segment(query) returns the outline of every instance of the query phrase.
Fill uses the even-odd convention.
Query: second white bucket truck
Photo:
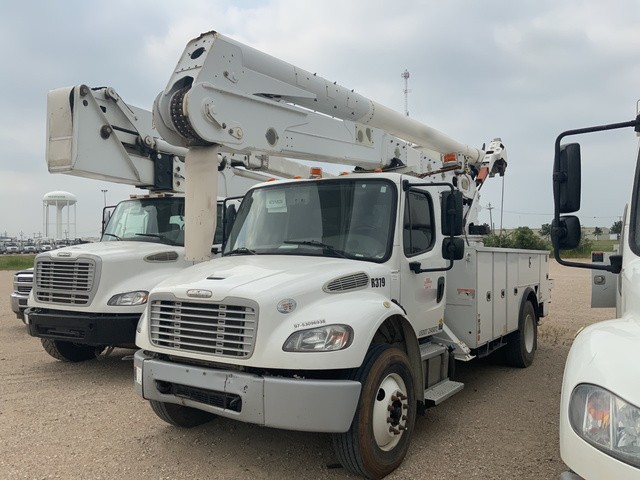
[[[150,194],[136,195],[118,204],[103,228],[101,241],[62,248],[42,253],[36,257],[33,272],[20,272],[16,286],[25,286],[33,275],[32,287],[26,315],[18,309],[18,315],[23,315],[31,335],[40,338],[44,349],[57,360],[75,362],[92,359],[109,347],[134,347],[136,325],[147,300],[148,291],[158,282],[193,264],[184,254],[185,215],[184,180],[184,149],[164,142],[152,126],[151,112],[127,105],[112,88],[92,89],[85,85],[51,91],[48,96],[47,159],[49,171],[126,184],[150,190]],[[284,170],[289,174],[309,176],[310,168],[284,159],[262,156],[225,154],[220,156],[214,185],[203,185],[199,193],[211,202],[211,215],[217,218],[218,227],[215,236],[208,237],[205,255],[219,254],[223,233],[223,207],[216,194],[216,190],[226,198],[242,196],[248,188]],[[23,289],[11,296],[23,298],[27,292]]]
[[[470,147],[336,84],[211,31],[189,42],[166,88],[154,103],[154,121],[164,140],[189,149],[184,167],[199,173],[186,181],[187,258],[204,260],[215,228],[211,204],[200,194],[203,182],[215,183],[218,148],[241,153],[252,152],[352,165],[360,171],[333,179],[273,182],[251,188],[244,198],[221,258],[187,268],[152,289],[136,335],[135,388],[161,419],[180,427],[194,426],[217,415],[271,427],[331,433],[337,457],[346,469],[369,478],[381,478],[395,469],[405,458],[417,415],[427,407],[437,405],[464,387],[453,379],[454,360],[469,360],[503,347],[510,364],[524,368],[532,363],[536,349],[538,319],[547,313],[551,285],[546,252],[484,248],[478,241],[486,229],[477,225],[478,192],[488,177],[505,172],[507,156],[499,138],[484,149]]]

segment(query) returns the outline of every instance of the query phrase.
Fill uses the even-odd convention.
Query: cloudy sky
[[[636,116],[640,74],[640,3],[636,0],[585,1],[571,0],[448,0],[385,1],[381,0],[319,1],[283,0],[234,2],[209,0],[182,2],[157,0],[47,1],[26,0],[4,5],[0,19],[0,55],[3,65],[0,81],[0,181],[0,233],[28,237],[43,232],[42,195],[53,190],[69,191],[77,197],[77,232],[80,237],[97,235],[105,188],[108,203],[114,203],[136,191],[131,187],[48,173],[45,158],[46,91],[82,83],[92,86],[112,86],[130,104],[150,109],[156,94],[163,90],[187,41],[201,33],[212,29],[341,84],[398,111],[404,111],[402,71],[409,69],[409,115],[460,141],[477,147],[500,136],[507,147],[509,163],[504,182],[496,177],[484,186],[483,206],[493,205],[492,218],[496,227],[526,225],[536,228],[552,219],[551,174],[554,138],[561,131],[590,125],[631,120]],[[630,190],[636,155],[636,139],[631,130],[583,138],[583,205],[580,214],[583,225],[609,227],[621,214]],[[481,215],[481,221],[490,222],[487,209]]]

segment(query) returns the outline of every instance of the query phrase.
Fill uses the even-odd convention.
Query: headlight
[[[579,436],[601,451],[635,467],[640,467],[640,409],[632,405],[606,390],[595,385],[581,384],[573,390],[569,405],[569,418],[571,426]]]
[[[116,295],[110,298],[108,302],[108,306],[128,306],[141,305],[146,303],[148,298],[148,291],[134,291],[132,292],[128,292]]]
[[[294,352],[312,352],[335,351],[346,348],[351,344],[353,337],[353,332],[352,328],[346,325],[328,325],[326,326],[298,331],[289,336],[283,346],[283,351]]]

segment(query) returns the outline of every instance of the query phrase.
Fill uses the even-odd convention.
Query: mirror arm
[[[416,261],[414,262],[410,262],[409,265],[410,270],[416,274],[428,272],[441,272],[451,270],[454,264],[453,260],[449,259],[449,264],[445,267],[435,268],[421,269],[421,263]]]

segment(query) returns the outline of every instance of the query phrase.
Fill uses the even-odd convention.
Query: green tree
[[[600,227],[595,227],[593,233],[593,234],[595,237],[597,241],[600,234],[601,236],[602,234],[603,233]]]
[[[483,237],[483,242],[484,246],[488,247],[492,247],[513,248],[511,240],[508,234],[501,233],[503,234],[494,234],[492,233]]]
[[[542,250],[550,250],[551,246],[550,243],[534,233],[529,227],[518,227],[508,234],[506,235],[489,235],[483,238],[484,245],[490,247],[517,248],[521,249]]]
[[[551,233],[551,224],[547,223],[541,225],[541,227],[539,231],[539,235],[546,238],[549,238]]]
[[[622,221],[620,220],[614,222],[610,229],[610,233],[615,234],[620,234],[622,230]]]

